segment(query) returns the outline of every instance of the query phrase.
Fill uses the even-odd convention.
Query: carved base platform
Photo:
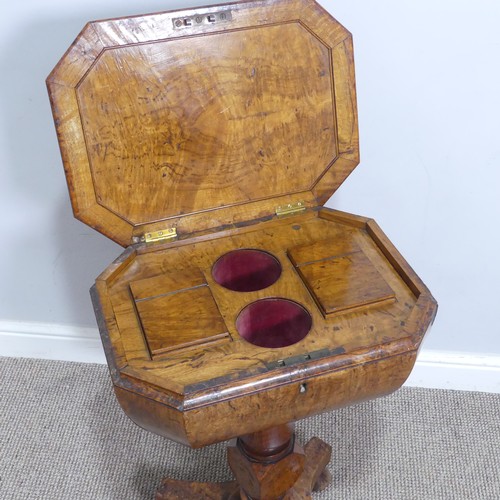
[[[326,468],[331,456],[331,447],[318,438],[312,438],[303,448],[295,442],[295,436],[291,426],[282,426],[239,438],[231,443],[228,448],[228,461],[236,480],[220,483],[203,483],[164,479],[156,495],[156,500],[192,500],[196,499],[223,500],[298,500],[310,499],[312,491],[320,491],[327,487],[332,477]]]

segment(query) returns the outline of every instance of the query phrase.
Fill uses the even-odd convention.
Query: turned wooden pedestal
[[[236,480],[220,483],[202,483],[164,479],[156,495],[156,500],[190,500],[195,499],[234,500],[238,499],[247,500],[299,500],[311,498],[311,492],[323,490],[329,483],[331,478],[326,468],[331,456],[331,447],[320,439],[312,438],[303,448],[297,443],[292,425],[284,425],[240,437],[232,441],[228,448],[228,462]]]

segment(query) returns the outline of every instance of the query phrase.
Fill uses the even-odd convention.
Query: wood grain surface
[[[283,425],[312,414],[386,394],[400,387],[410,372],[423,337],[436,313],[437,305],[429,291],[373,221],[321,207],[357,165],[359,154],[352,35],[313,0],[248,1],[88,23],[46,80],[75,217],[129,248],[101,274],[91,292],[117,398],[130,418],[146,429],[195,447]],[[309,320],[304,334],[285,347],[260,347],[245,340],[238,330],[238,317],[245,308],[262,299],[280,299],[298,304]],[[240,292],[218,284],[212,268],[222,255],[242,249],[262,250],[274,256],[281,270],[264,286],[236,287]],[[173,228],[178,232],[176,242],[140,243],[146,233]],[[320,470],[311,468],[300,492],[287,498],[306,498]],[[301,202],[304,212],[282,218],[276,216],[278,206]],[[294,328],[292,316],[283,324],[274,324],[270,334]],[[233,494],[234,483],[205,491]],[[319,462],[330,454],[316,447]],[[278,316],[262,321],[267,325],[282,321]],[[303,466],[302,454],[296,453],[296,466]],[[243,322],[251,329],[254,317]]]
[[[372,221],[327,209],[288,217],[167,243],[135,245],[133,256],[127,251],[120,268],[115,262],[97,281],[96,303],[102,316],[102,332],[112,366],[115,358],[123,364],[116,371],[115,384],[119,399],[129,416],[143,426],[179,441],[198,446],[296,420],[315,413],[390,392],[399,387],[410,373],[420,343],[436,311],[436,304],[428,290]],[[248,342],[237,332],[237,319],[242,309],[258,300],[273,297],[294,301],[306,309],[312,317],[312,327],[303,340],[283,348],[262,348]],[[219,285],[212,277],[212,266],[227,252],[248,248],[264,250],[277,258],[283,270],[278,280],[266,288],[250,292],[236,292]],[[194,290],[209,290],[216,308],[203,303],[204,313],[188,293]],[[330,271],[317,274],[300,271],[318,263],[333,262]],[[218,335],[227,331],[226,343],[214,344]],[[140,308],[148,303],[153,306],[149,312]],[[111,322],[111,332],[107,333],[106,322]],[[151,345],[159,346],[152,357]]]
[[[288,480],[294,472],[293,467],[280,467],[279,463],[274,469],[282,474],[275,474],[271,465],[271,472],[262,471],[258,478],[254,476],[250,482],[250,489],[255,496],[251,498],[267,500],[278,500],[277,496],[269,496],[276,493],[276,489],[283,494],[278,497],[282,500],[304,500],[311,499],[312,491],[322,491],[331,481],[331,476],[326,468],[331,456],[331,447],[318,438],[312,438],[304,447],[302,452],[303,460],[299,465],[300,469],[300,476],[294,482]],[[165,478],[156,495],[155,500],[175,500],[196,499],[217,500],[250,500],[249,493],[242,488],[247,485],[243,479],[243,485],[236,480],[222,483],[201,483]],[[232,457],[235,453],[235,448],[230,446],[228,456]],[[267,488],[266,480],[275,486],[273,489]],[[290,482],[293,486],[287,489]],[[247,467],[254,464],[246,463]],[[286,462],[284,466],[290,466]]]
[[[324,240],[305,247],[291,249],[288,254],[323,313],[325,315],[346,310],[352,310],[387,301],[395,300],[394,292],[355,242],[351,242],[348,249],[346,242],[339,242]]]
[[[344,28],[312,0],[274,0],[265,6],[260,2],[240,2],[222,6],[89,23],[47,79],[60,146],[75,216],[126,247],[146,232],[172,227],[184,234],[273,215],[278,204],[301,201],[308,207],[324,203],[358,163],[357,117],[351,36]],[[175,19],[198,16],[202,19],[221,9],[228,14],[226,22],[202,23],[176,29]]]

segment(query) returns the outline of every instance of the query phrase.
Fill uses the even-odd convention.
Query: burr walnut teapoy
[[[330,446],[315,438],[302,448],[295,439],[291,423],[307,416],[392,392],[403,384],[414,364],[420,343],[437,310],[436,301],[374,221],[322,207],[359,162],[352,39],[350,33],[313,0],[277,0],[235,3],[88,23],[47,79],[47,83],[75,217],[127,248],[97,279],[91,293],[117,399],[128,416],[143,428],[195,448],[234,438],[227,454],[236,481],[218,484],[165,480],[156,498],[308,498],[312,490],[326,485]]]

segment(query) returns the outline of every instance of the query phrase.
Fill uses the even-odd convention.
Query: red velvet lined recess
[[[230,290],[241,292],[249,292],[259,290],[268,287],[278,280],[281,274],[281,266],[279,262],[275,257],[268,253],[260,250],[249,249],[233,250],[219,258],[213,267],[212,274],[215,281],[222,286]]]
[[[296,343],[305,338],[312,326],[312,318],[308,311],[300,305],[292,301],[278,298],[270,298],[253,302],[242,310],[236,321],[236,327],[240,335],[249,342],[260,347],[275,348],[285,347]]]

